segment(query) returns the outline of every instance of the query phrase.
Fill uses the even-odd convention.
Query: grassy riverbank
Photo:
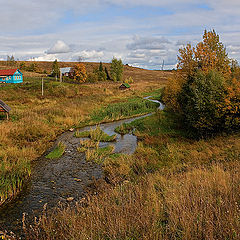
[[[29,239],[137,239],[240,239],[240,231],[239,212],[240,204],[240,183],[240,134],[223,135],[208,139],[195,140],[187,137],[179,122],[178,117],[165,111],[144,119],[137,120],[132,124],[136,129],[135,133],[141,140],[136,151],[133,155],[115,155],[105,158],[103,166],[107,181],[96,185],[98,191],[98,195],[91,195],[74,208],[57,209],[54,213],[43,215],[39,223],[30,230],[27,230]]]
[[[21,188],[25,179],[31,174],[31,161],[35,159],[45,152],[52,144],[56,136],[72,127],[83,126],[91,123],[94,124],[104,121],[111,121],[117,119],[124,118],[132,115],[145,113],[153,110],[156,106],[152,105],[147,106],[146,102],[142,101],[141,92],[162,86],[162,80],[154,82],[145,82],[135,83],[130,91],[122,91],[118,90],[119,84],[110,82],[83,85],[62,83],[44,80],[44,95],[41,94],[41,79],[33,78],[25,78],[25,83],[17,85],[1,85],[0,89],[1,99],[8,104],[12,108],[10,121],[5,121],[3,114],[0,117],[0,206],[8,199],[14,198]],[[116,112],[117,106],[120,111],[117,115],[110,115],[112,109]],[[120,112],[129,106],[133,106],[132,111],[128,111]],[[143,106],[140,111],[134,111],[134,107],[141,106]],[[108,111],[106,115],[103,109],[104,105]],[[101,113],[101,118],[98,119],[98,113]],[[147,90],[145,84],[148,84]]]

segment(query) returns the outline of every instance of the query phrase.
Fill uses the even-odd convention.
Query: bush
[[[224,79],[222,75],[216,71],[212,71],[206,74],[200,71],[193,77],[189,77],[188,81],[184,84],[181,92],[180,92],[178,101],[179,101],[181,109],[185,119],[190,127],[196,130],[201,133],[213,132],[219,130],[223,128],[223,119],[224,115],[221,109],[219,109],[220,104],[224,101],[225,95]]]

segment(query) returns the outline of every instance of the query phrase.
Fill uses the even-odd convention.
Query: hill
[[[135,81],[143,81],[147,80],[152,82],[160,80],[162,81],[166,81],[169,76],[170,72],[168,71],[148,70],[135,67],[127,66],[129,65],[124,65],[123,78],[124,79],[128,77],[132,77]],[[0,69],[14,68],[15,67],[20,68],[20,63],[24,63],[26,67],[28,67],[32,64],[36,64],[36,70],[35,72],[31,72],[23,71],[24,76],[31,77],[45,76],[47,74],[45,73],[50,74],[52,70],[52,62],[40,61],[36,62],[30,61],[16,61],[14,65],[6,65],[10,63],[4,61],[0,61]],[[95,62],[84,62],[82,63],[86,66],[87,72],[87,73],[91,73],[92,72],[99,67],[99,63]],[[77,63],[75,62],[58,62],[59,66],[59,67],[63,68],[64,67],[72,67]],[[110,63],[103,63],[103,67],[105,68],[106,67],[110,72]]]

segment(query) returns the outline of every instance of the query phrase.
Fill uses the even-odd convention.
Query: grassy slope
[[[135,82],[153,82],[159,79],[163,82],[164,81],[166,82],[168,77],[171,73],[167,71],[166,72],[162,71],[154,71],[148,70],[132,67],[125,65],[124,68],[123,79],[124,79],[131,76]],[[35,62],[39,71],[39,72],[43,72],[45,69],[49,75],[50,74],[52,70],[52,62]],[[93,62],[84,62],[84,64],[88,73],[91,72],[99,67],[99,63]],[[16,66],[6,66],[6,62],[2,61],[0,61],[0,69],[5,69],[19,67],[21,60],[20,62],[16,62]],[[73,67],[76,63],[77,62],[59,62],[59,67]],[[24,76],[41,76],[41,74],[36,73],[24,72]],[[108,69],[109,72],[110,70],[110,63],[103,63],[103,67]],[[29,66],[33,63],[30,61],[25,61],[26,66]]]
[[[8,104],[12,108],[10,121],[0,120],[0,205],[9,197],[15,196],[20,188],[25,177],[29,176],[31,171],[30,164],[31,160],[35,159],[46,151],[51,145],[57,135],[73,126],[78,126],[89,119],[89,114],[102,106],[121,101],[127,101],[128,98],[136,98],[139,92],[146,90],[145,84],[149,86],[147,89],[163,86],[165,79],[165,72],[162,79],[159,73],[156,76],[156,81],[137,81],[129,91],[120,91],[118,88],[119,84],[110,82],[81,85],[44,81],[44,97],[41,96],[41,80],[28,78],[26,83],[17,85],[1,85],[0,89],[1,99]]]

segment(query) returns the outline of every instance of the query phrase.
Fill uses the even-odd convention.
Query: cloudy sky
[[[56,59],[63,61],[76,61],[80,57],[85,61],[97,61],[110,62],[113,56],[122,59],[124,63],[148,69],[160,69],[163,61],[165,62],[165,69],[170,69],[175,67],[178,49],[189,42],[195,44],[201,40],[204,29],[210,30],[215,29],[226,47],[230,57],[240,60],[240,0],[121,0],[7,0],[0,0],[1,4],[0,39],[0,59],[5,60],[7,55],[14,55],[15,59],[24,60],[43,60],[52,61]]]

